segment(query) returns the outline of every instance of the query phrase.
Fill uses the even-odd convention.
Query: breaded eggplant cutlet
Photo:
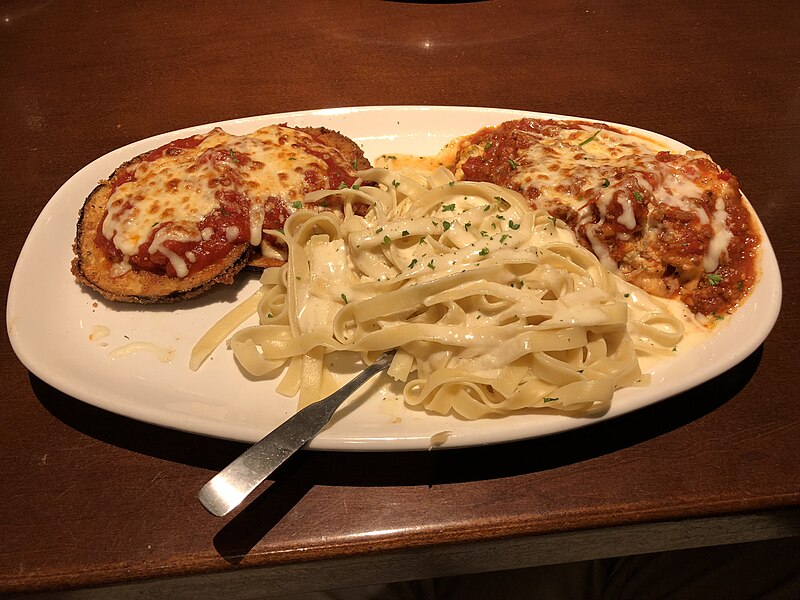
[[[291,209],[307,192],[354,184],[357,170],[370,167],[358,145],[340,133],[323,128],[298,128],[275,124],[243,136],[230,135],[218,127],[209,132],[174,141],[125,162],[93,190],[79,212],[72,270],[77,280],[112,301],[143,303],[166,303],[196,296],[217,283],[230,283],[245,265],[268,267],[284,262],[273,238],[263,232],[281,228]]]

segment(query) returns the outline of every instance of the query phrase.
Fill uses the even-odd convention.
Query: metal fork
[[[302,409],[251,447],[216,475],[202,487],[198,495],[200,502],[214,516],[224,516],[236,507],[285,461],[318,433],[329,422],[337,408],[353,393],[371,378],[390,364],[394,354],[392,350],[384,354],[357,376],[331,395]]]

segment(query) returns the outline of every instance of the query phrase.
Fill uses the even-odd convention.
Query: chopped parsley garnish
[[[722,278],[720,275],[711,273],[713,274],[707,274],[707,280],[710,285],[715,286],[720,284],[722,280]]]
[[[518,223],[514,223],[514,221],[510,219],[508,224],[510,229],[514,230],[518,230],[520,228],[520,224]]]
[[[637,202],[642,203],[644,200],[644,198],[642,194],[634,190],[633,195]]]
[[[472,224],[471,222],[468,222],[464,224],[464,226],[465,230],[469,230]]]
[[[603,182],[601,185],[601,187],[606,188],[610,186],[610,181],[608,178],[604,178]]]
[[[426,240],[424,235],[419,241],[419,245],[423,244],[427,244]]]
[[[347,184],[341,181],[337,189],[339,189],[339,190],[348,188]]]
[[[292,207],[296,209],[300,209],[303,207],[303,203],[299,200],[292,203]]]
[[[392,184],[395,188],[399,187],[400,183],[399,181],[393,179]]]
[[[360,189],[360,185],[355,183],[350,187],[354,190],[358,190]]]
[[[383,227],[379,227],[376,231],[376,234],[378,234],[382,232],[383,231]]]
[[[443,230],[445,231],[449,230],[451,226],[451,222],[445,221],[443,221]]]
[[[548,219],[552,222],[554,227],[556,227],[557,223],[557,218],[553,216],[548,217]]]
[[[357,170],[358,168],[358,163],[357,159],[354,159],[351,164],[352,164],[354,170]]]
[[[387,235],[388,236],[384,236],[383,241],[384,244],[388,244],[391,242],[391,238]]]
[[[489,211],[491,207],[490,205],[486,205],[483,210],[485,211],[483,212]]]
[[[489,253],[489,249],[488,247],[484,247],[479,251],[479,255],[484,256],[488,255]]]
[[[492,145],[492,142],[487,142],[484,146],[484,150],[486,151],[490,149]]]
[[[418,262],[417,259],[412,259],[411,263],[408,266],[408,268],[413,268],[417,263]]]
[[[580,148],[581,147],[595,139],[598,134],[601,130],[597,130],[595,133],[585,140],[579,143]]]
[[[229,153],[231,158],[234,162],[238,163],[240,162],[235,155],[232,149],[229,149]]]
[[[403,236],[408,236],[409,234],[410,233],[406,230],[403,230],[401,234]]]
[[[455,203],[451,203],[453,204],[443,205],[442,207],[442,211],[454,211],[455,209]]]
[[[396,156],[392,155],[386,155],[384,156],[388,159],[392,159],[393,160],[397,158]]]
[[[511,169],[514,170],[517,168],[518,164],[512,159],[508,159],[508,163]]]
[[[560,399],[557,397],[543,397],[543,401],[546,403],[558,401]]]
[[[455,181],[451,181],[447,184],[451,187],[453,187],[455,185]]]
[[[348,300],[345,294],[343,293],[342,292],[341,297],[346,305],[347,303],[348,305]]]
[[[432,259],[426,266],[431,269],[435,269],[434,261]]]
[[[500,243],[504,243],[506,239],[510,238],[509,237],[509,235],[505,234],[503,234],[500,239]]]

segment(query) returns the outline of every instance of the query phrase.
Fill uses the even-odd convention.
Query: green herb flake
[[[508,159],[508,163],[511,169],[513,170],[517,169],[518,165],[513,159]]]
[[[391,238],[387,235],[388,236],[384,236],[383,241],[384,244],[388,244],[391,243]]]
[[[232,149],[229,149],[229,152],[231,160],[237,163],[241,162],[239,160],[235,155]]]
[[[720,275],[711,273],[713,274],[708,274],[706,277],[709,284],[713,286],[719,285],[722,281],[722,277]]]
[[[449,230],[451,226],[451,222],[445,221],[443,221],[443,230],[445,231]]]
[[[352,164],[354,170],[358,170],[358,163],[357,159],[354,159],[351,164]]]
[[[629,298],[630,297],[630,293],[625,293],[624,296],[625,298]]]
[[[303,207],[303,203],[300,201],[295,201],[292,203],[292,207],[296,209],[300,209]]]
[[[490,205],[486,205],[483,210],[485,211],[483,212],[489,211],[491,207]]]
[[[606,188],[610,186],[610,181],[608,178],[604,178],[603,182],[601,185],[601,187]]]
[[[401,234],[403,236],[408,236],[410,235],[408,231],[407,230],[403,230]]]
[[[560,399],[557,397],[543,397],[543,402],[548,403],[557,401]]]
[[[442,211],[454,211],[455,209],[455,203],[451,203],[453,204],[443,205],[442,207]]]
[[[595,133],[588,138],[582,142],[579,143],[580,148],[581,147],[595,139],[598,134],[599,134],[600,130],[597,130]]]
[[[378,234],[382,232],[383,231],[383,227],[379,227],[376,231],[376,234]]]
[[[464,224],[464,226],[465,230],[469,230],[469,229],[472,225],[471,221]]]
[[[510,238],[509,237],[509,235],[505,234],[503,234],[500,239],[500,243],[504,243],[506,239]]]
[[[484,151],[488,151],[492,146],[493,145],[492,142],[487,142],[484,146]]]
[[[400,183],[399,181],[395,180],[393,180],[392,183],[393,187],[395,188],[399,187]]]
[[[557,218],[553,216],[547,218],[550,220],[555,228],[557,224]]]
[[[740,279],[737,283],[737,289],[738,291],[742,291],[744,286],[744,282],[741,280]]]
[[[342,189],[347,189],[348,187],[346,183],[342,182],[341,181],[337,189],[341,190]]]
[[[488,255],[489,253],[490,252],[488,247],[485,247],[480,250],[479,255],[484,256]]]
[[[355,183],[350,187],[354,190],[358,190],[360,189],[360,185]]]
[[[273,317],[272,313],[268,313],[267,316],[267,318],[271,318],[269,319],[273,318]]]
[[[341,297],[346,305],[347,303],[348,305],[348,300],[345,294],[343,293],[342,292]]]
[[[515,223],[513,220],[509,220],[509,222],[508,224],[510,229],[514,230],[518,230],[520,228],[520,224],[519,223]]]
[[[411,263],[408,266],[409,269],[413,268],[417,263],[418,262],[417,259],[412,259]]]
[[[644,200],[644,198],[642,194],[634,190],[633,195],[637,202],[642,203]]]
[[[432,259],[426,266],[431,269],[435,269],[434,261]]]
[[[447,184],[451,187],[453,187],[455,185],[455,181],[451,181]]]

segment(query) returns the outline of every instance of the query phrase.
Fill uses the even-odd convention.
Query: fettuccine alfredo
[[[372,169],[358,172],[360,179],[350,188],[312,192],[275,235],[288,245],[288,263],[264,271],[259,292],[212,328],[194,348],[191,366],[195,370],[224,338],[255,311],[260,323],[234,332],[228,343],[240,365],[253,376],[272,376],[286,369],[277,391],[288,396],[299,394],[301,407],[326,395],[336,384],[329,372],[330,353],[358,352],[367,362],[385,350],[397,349],[388,376],[402,383],[405,403],[436,414],[455,414],[468,419],[546,408],[575,413],[608,406],[616,389],[648,383],[639,365],[639,357],[657,352],[669,355],[683,334],[683,324],[663,304],[606,270],[562,222],[542,211],[534,211],[520,194],[491,184],[458,181],[444,168],[429,176],[407,171]],[[313,210],[313,206],[333,197],[342,202],[343,215]],[[353,207],[366,203],[370,208],[363,217]]]

